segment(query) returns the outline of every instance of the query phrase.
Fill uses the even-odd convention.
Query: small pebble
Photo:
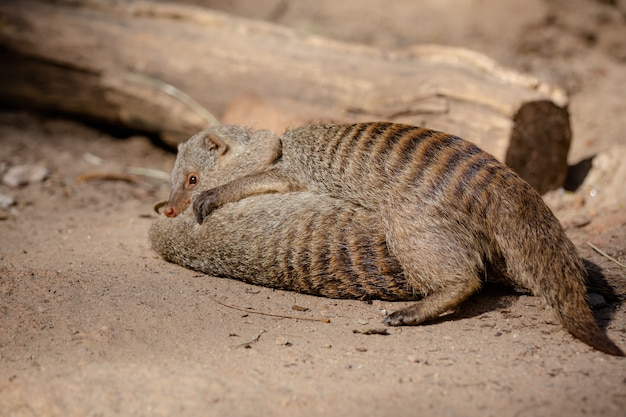
[[[413,355],[408,355],[407,358],[408,361],[412,363],[418,363],[422,362],[419,358]]]
[[[0,207],[5,209],[15,205],[16,202],[14,197],[8,195],[0,194]]]
[[[292,344],[284,337],[280,336],[275,339],[275,344],[281,346],[288,346]]]
[[[15,188],[19,186],[42,181],[48,176],[48,170],[44,166],[35,164],[22,165],[14,166],[5,173],[2,180],[5,185]]]

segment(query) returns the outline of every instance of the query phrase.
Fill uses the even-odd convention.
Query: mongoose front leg
[[[250,196],[255,195],[269,193],[282,193],[303,190],[303,187],[290,181],[283,176],[278,170],[273,169],[261,173],[245,176],[234,180],[228,183],[200,193],[194,200],[193,205],[196,220],[201,224],[206,217],[213,211],[224,204],[231,202],[235,202]]]

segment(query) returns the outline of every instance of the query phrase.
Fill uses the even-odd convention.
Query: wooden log
[[[189,106],[189,100],[172,97],[174,87],[188,94],[202,106],[221,118],[230,103],[241,96],[255,96],[284,115],[284,123],[318,120],[348,121],[385,120],[420,125],[456,134],[474,142],[513,168],[542,193],[560,186],[565,178],[570,140],[569,117],[565,92],[529,76],[501,67],[488,57],[465,49],[426,45],[391,52],[322,38],[264,22],[238,18],[199,7],[164,2],[88,0],[50,2],[25,0],[0,3],[0,60],[1,103],[63,113],[162,134],[177,143],[208,124],[207,116]],[[263,120],[256,120],[255,128],[264,128]]]

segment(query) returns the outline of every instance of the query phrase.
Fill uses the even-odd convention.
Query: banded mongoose
[[[586,271],[573,243],[567,238],[559,222],[534,189],[515,172],[475,145],[453,135],[408,125],[376,122],[340,125],[328,124],[310,125],[287,131],[281,138],[267,134],[263,137],[264,145],[257,148],[244,163],[248,170],[254,165],[257,172],[235,179],[228,183],[200,193],[192,203],[199,223],[217,207],[257,194],[306,190],[335,197],[363,207],[375,213],[381,221],[389,250],[399,262],[410,287],[424,298],[388,316],[384,321],[390,325],[415,325],[435,318],[455,308],[477,290],[489,265],[498,265],[512,282],[544,298],[553,309],[562,325],[577,338],[603,352],[621,356],[625,355],[598,326],[586,301]],[[241,139],[238,134],[220,137],[225,144],[238,143]]]
[[[194,136],[180,146],[171,177],[172,187],[168,204],[164,211],[165,216],[158,217],[150,228],[149,237],[153,249],[166,260],[212,275],[236,279],[255,284],[333,298],[401,300],[415,300],[421,296],[408,285],[397,260],[389,254],[380,222],[374,213],[351,203],[310,192],[300,192],[254,196],[226,206],[207,217],[202,225],[198,225],[191,208],[186,209],[194,194],[254,171],[256,164],[247,164],[256,155],[269,151],[263,147],[274,144],[265,138],[270,132],[259,132],[249,135],[247,129],[231,126],[218,126]],[[237,137],[237,141],[225,143],[221,138]]]

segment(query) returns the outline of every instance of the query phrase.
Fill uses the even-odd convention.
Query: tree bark
[[[319,120],[347,121],[384,120],[420,125],[455,134],[472,141],[512,167],[542,193],[561,186],[565,177],[571,133],[565,92],[531,77],[499,66],[488,57],[466,49],[427,45],[392,51],[388,51],[334,41],[263,22],[241,19],[199,7],[164,2],[89,0],[47,2],[24,0],[0,3],[0,60],[1,103],[62,113],[161,134],[167,141],[178,142],[210,123],[208,116],[194,109],[186,97],[174,97],[174,86],[221,119],[231,101],[250,94],[285,114],[285,123]],[[262,120],[255,120],[257,128],[265,127]]]

